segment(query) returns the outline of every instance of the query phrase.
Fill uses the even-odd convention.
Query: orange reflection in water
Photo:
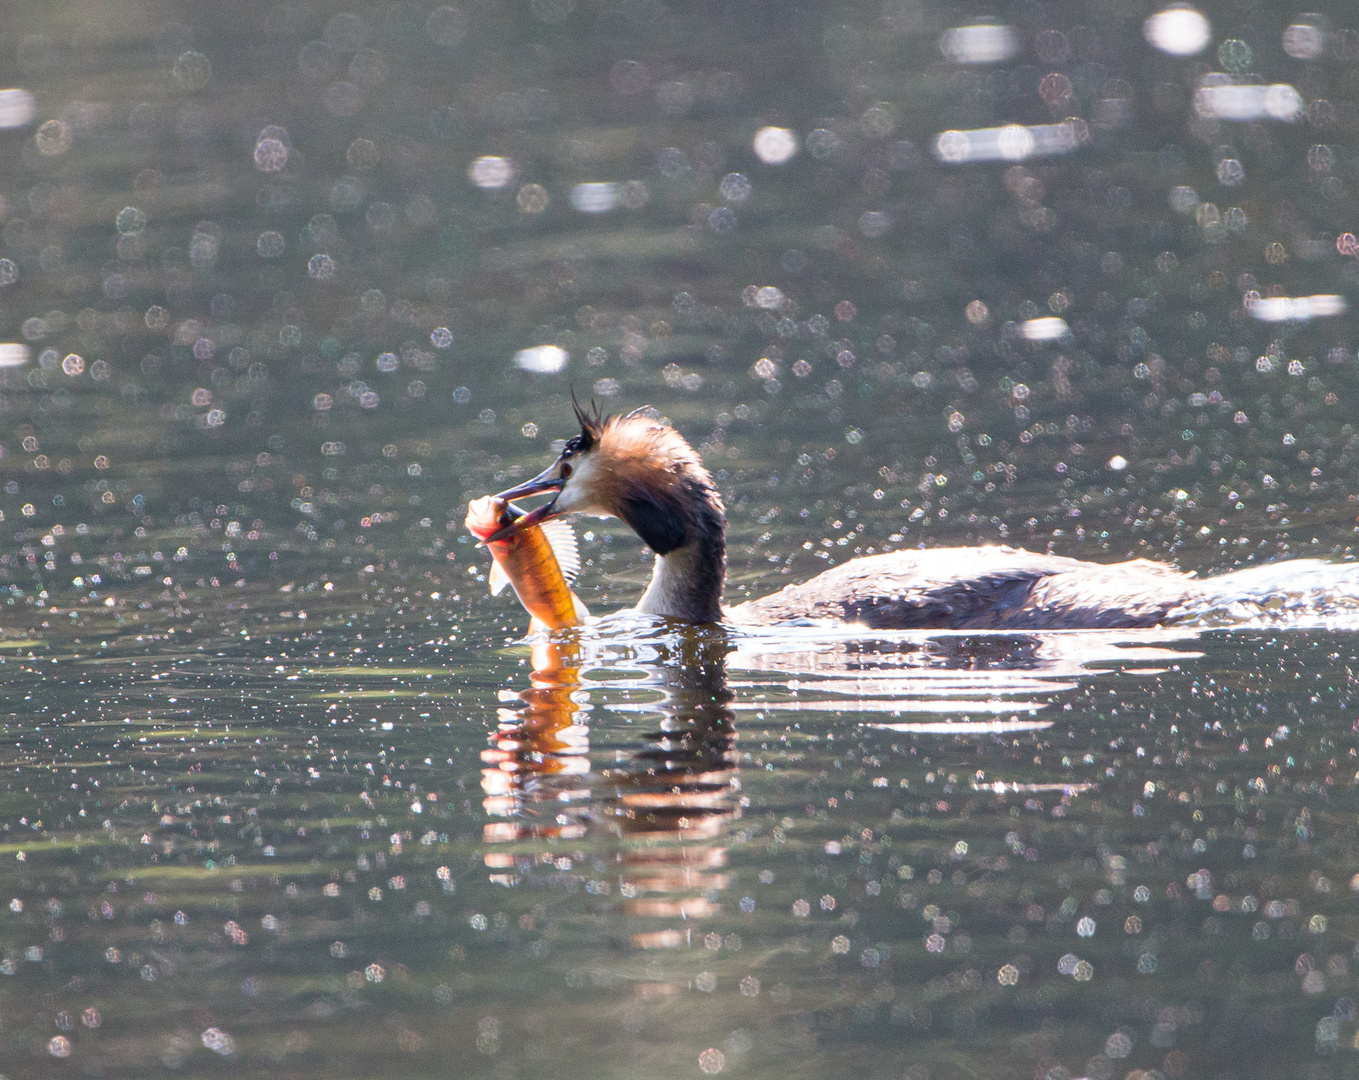
[[[527,862],[552,862],[566,856],[560,842],[583,839],[592,828],[597,842],[611,835],[617,840],[618,886],[631,942],[638,948],[676,948],[691,943],[695,922],[721,913],[720,895],[728,886],[724,840],[728,827],[741,813],[731,692],[726,681],[725,658],[730,645],[723,635],[699,631],[677,637],[656,666],[665,698],[657,707],[664,714],[658,729],[642,736],[643,746],[613,768],[591,773],[588,726],[581,722],[580,648],[574,638],[533,645],[531,685],[517,695],[523,707],[502,710],[502,723],[483,755],[484,808],[495,820],[484,825],[483,840],[498,849],[483,854],[493,881],[512,886]]]
[[[485,824],[483,834],[484,841],[497,844],[534,839],[573,839],[585,836],[590,796],[588,727],[576,723],[577,708],[571,697],[579,688],[579,642],[575,638],[532,645],[530,687],[517,695],[525,707],[499,709],[500,727],[491,737],[492,745],[480,754],[487,767],[482,769],[483,807],[489,816],[502,819]],[[514,855],[492,852],[485,855],[486,865],[497,869],[514,869]]]

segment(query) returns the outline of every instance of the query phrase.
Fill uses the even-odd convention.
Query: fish
[[[526,528],[504,539],[485,543],[494,558],[488,581],[492,595],[499,595],[507,585],[513,588],[520,601],[532,617],[530,632],[580,626],[589,616],[588,609],[569,587],[580,570],[580,557],[574,530],[563,520],[555,520]],[[524,515],[524,511],[495,495],[470,501],[465,524],[469,532],[481,541]]]

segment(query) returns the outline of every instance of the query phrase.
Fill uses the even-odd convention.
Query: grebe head
[[[575,406],[581,432],[568,441],[555,462],[535,478],[500,493],[505,500],[552,492],[554,498],[488,538],[493,541],[548,520],[577,512],[622,519],[659,557],[650,586],[638,610],[701,622],[720,619],[720,600],[725,569],[725,511],[721,497],[699,456],[677,431],[644,409],[611,418]]]
[[[551,492],[553,498],[490,539],[499,539],[510,532],[568,514],[585,513],[624,520],[656,554],[665,555],[694,539],[695,517],[707,509],[722,512],[721,499],[699,457],[679,433],[643,408],[621,416],[604,416],[575,406],[581,432],[569,440],[554,463],[531,480],[500,493],[505,500]]]

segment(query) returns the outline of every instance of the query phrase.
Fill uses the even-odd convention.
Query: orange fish
[[[575,533],[565,521],[557,520],[524,529],[504,539],[485,543],[494,560],[489,576],[491,593],[496,596],[508,585],[512,587],[523,605],[532,617],[531,632],[542,629],[551,630],[580,625],[589,614],[585,606],[569,587],[579,571],[580,561]],[[524,515],[524,511],[495,496],[487,496],[469,503],[466,526],[471,534],[481,541]]]

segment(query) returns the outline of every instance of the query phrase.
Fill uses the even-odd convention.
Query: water
[[[1113,634],[718,635],[626,620],[530,647],[514,598],[486,596],[486,560],[462,532],[466,501],[538,472],[571,429],[570,390],[617,410],[651,403],[703,451],[731,512],[730,599],[759,595],[849,557],[914,546],[1005,542],[1099,561],[1149,556],[1203,573],[1293,555],[1348,562],[1355,529],[1353,143],[1356,31],[1346,9],[1315,17],[1270,4],[1159,19],[1125,5],[1015,7],[991,25],[946,2],[738,7],[535,0],[515,7],[240,3],[227,8],[51,3],[14,10],[0,34],[9,91],[0,92],[0,642],[5,750],[0,767],[0,1071],[6,1076],[195,1076],[247,1070],[294,1075],[839,1076],[1354,1080],[1354,612],[1329,601],[1250,613],[1247,623]],[[582,521],[579,593],[600,614],[639,596],[649,559],[618,523]]]
[[[125,634],[88,650],[14,644],[5,661],[10,700],[6,853],[5,998],[7,1072],[34,1076],[57,1053],[100,1075],[213,1071],[213,1055],[306,1074],[423,1072],[450,1060],[478,1075],[692,1073],[711,1049],[734,1071],[944,1075],[958,1068],[1100,1076],[1135,1067],[1171,1075],[1261,1075],[1300,1067],[1331,1076],[1349,1039],[1352,938],[1346,932],[1352,862],[1352,636],[1346,633],[1251,631],[1112,636],[904,636],[888,642],[744,641],[634,627],[613,637],[524,648],[467,647],[397,601],[366,616],[297,622],[244,612],[234,639],[174,649],[168,632]]]

